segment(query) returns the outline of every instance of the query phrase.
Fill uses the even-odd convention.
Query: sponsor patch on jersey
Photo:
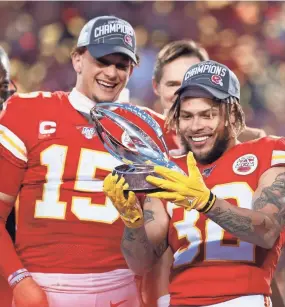
[[[56,131],[57,123],[53,121],[40,121],[39,126],[38,140],[39,139],[43,139],[51,136],[55,136],[56,135]]]
[[[93,137],[97,135],[96,130],[94,127],[82,126],[77,126],[76,128],[80,130],[81,130],[81,134],[87,139],[93,139]]]
[[[241,175],[247,175],[253,173],[256,169],[258,165],[258,161],[257,157],[253,154],[247,154],[245,155],[244,155],[235,160],[235,161],[233,164],[233,169],[234,173]]]

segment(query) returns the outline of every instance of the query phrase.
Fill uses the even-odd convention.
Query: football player
[[[11,82],[10,77],[10,66],[9,59],[4,49],[0,45],[0,110],[2,110],[5,102],[8,98],[16,92],[16,88],[11,90],[9,86],[11,83],[15,87],[14,83]],[[11,291],[8,286],[7,281],[1,275],[0,280],[0,288],[1,306],[6,307],[11,306]],[[15,237],[15,214],[13,209],[11,213],[7,218],[6,227],[13,241],[14,241]]]
[[[153,78],[153,87],[154,91],[159,98],[165,117],[170,109],[175,102],[177,96],[175,93],[182,83],[184,75],[190,66],[209,59],[209,56],[206,50],[197,43],[192,40],[177,40],[169,43],[158,53],[154,67]],[[168,275],[172,261],[172,254],[169,248],[160,260],[150,273],[149,273],[145,282],[147,285],[153,282],[153,286],[149,288],[152,292],[149,296],[153,298],[158,298],[158,307],[168,306],[169,296],[167,295],[168,291]],[[238,137],[238,140],[242,142],[259,138],[266,135],[264,130],[250,127],[245,127]],[[170,132],[166,134],[168,143],[170,143],[171,137],[173,141],[172,148],[175,148],[176,143],[177,148],[171,151],[171,155],[180,155],[184,150],[178,135]]]
[[[190,67],[185,74],[181,87],[177,91],[177,100],[168,113],[168,124],[179,131],[183,144],[190,153],[174,160],[185,173],[159,166],[154,167],[158,176],[148,176],[147,181],[163,191],[148,194],[142,209],[139,201],[131,191],[125,199],[122,189],[128,188],[128,184],[116,175],[108,175],[104,182],[104,191],[112,200],[126,226],[122,242],[122,250],[130,268],[139,275],[149,271],[169,246],[173,253],[173,259],[169,289],[171,298],[171,306],[204,306],[227,307],[248,306],[257,307],[270,306],[271,282],[285,239],[284,229],[285,219],[285,138],[264,137],[257,140],[241,143],[236,139],[245,125],[244,116],[240,103],[240,87],[238,79],[228,67],[213,61],[204,61]]]
[[[128,22],[113,16],[102,16],[90,20],[81,30],[76,47],[71,54],[73,66],[77,76],[76,84],[70,93],[60,92],[37,92],[15,95],[9,100],[0,120],[0,151],[1,157],[0,180],[0,243],[1,247],[0,264],[1,273],[8,281],[13,291],[14,303],[16,307],[25,307],[106,306],[139,307],[137,290],[134,280],[134,274],[128,268],[120,249],[120,240],[123,233],[123,224],[116,209],[102,191],[103,179],[119,162],[107,152],[98,137],[90,118],[90,109],[97,103],[104,101],[116,101],[120,93],[125,87],[138,61],[134,29]],[[5,222],[13,206],[18,195],[16,251],[5,229]],[[121,137],[118,129],[103,117],[102,122],[115,137]]]

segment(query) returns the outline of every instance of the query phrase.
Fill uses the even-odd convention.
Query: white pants
[[[94,274],[59,274],[37,273],[32,273],[33,278],[43,289],[47,295],[49,307],[110,307],[114,306],[119,307],[140,307],[138,290],[134,280],[134,275],[128,270],[116,270],[111,272]]]
[[[272,303],[269,297],[264,298],[264,296],[262,295],[250,295],[248,296],[244,296],[221,303],[211,305],[203,306],[198,306],[201,307],[272,307]],[[188,307],[185,305],[182,306],[178,305],[171,305],[173,307]],[[160,307],[170,307],[168,306],[170,305],[166,304],[164,305],[157,305]]]

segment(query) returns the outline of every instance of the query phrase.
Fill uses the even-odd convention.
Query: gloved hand
[[[215,202],[216,198],[206,186],[199,170],[196,165],[196,162],[191,151],[187,154],[188,177],[181,173],[161,166],[155,166],[154,169],[157,174],[164,178],[164,179],[153,176],[147,176],[146,180],[150,183],[166,191],[147,194],[148,196],[162,199],[173,202],[179,206],[183,206],[187,210],[196,209],[201,212],[206,213],[211,209]]]
[[[130,191],[126,199],[124,195],[124,190],[128,189],[128,185],[122,176],[118,182],[118,175],[109,174],[104,180],[103,186],[103,190],[107,197],[109,197],[115,207],[118,211],[123,221],[128,228],[137,228],[142,226],[144,222],[143,219],[143,214],[142,209],[136,197],[134,192]]]

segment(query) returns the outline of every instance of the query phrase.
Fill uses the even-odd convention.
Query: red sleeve
[[[6,222],[7,218],[13,207],[13,203],[7,203],[0,200],[0,251],[1,249],[0,258],[0,271],[1,275],[8,279],[9,275],[18,270],[19,269],[24,268],[15,250],[12,240],[5,227]]]
[[[259,176],[260,176],[267,170],[272,167],[281,166],[285,166],[285,138],[283,137],[267,137],[260,139],[260,145],[258,149],[258,150],[260,154],[260,158],[258,162],[259,164]]]
[[[4,201],[0,199],[0,264],[0,270],[1,274],[7,279],[10,274],[23,267],[21,262],[15,250],[14,246],[10,237],[5,227],[6,221],[15,203],[9,203]],[[8,151],[0,145],[0,192],[9,195],[16,197],[18,193],[21,183],[23,179],[25,168],[21,167],[20,166],[18,161],[13,161],[16,163],[13,163],[6,159],[9,155]],[[11,157],[12,161],[14,159]]]
[[[22,109],[22,107],[16,98],[9,102],[6,110],[1,114],[0,123],[0,274],[4,276],[7,279],[10,274],[23,267],[23,266],[16,252],[12,241],[5,227],[6,221],[14,205],[14,203],[5,200],[5,195],[1,195],[1,193],[11,196],[16,197],[19,191],[26,167],[27,161],[27,151],[23,136],[23,114],[25,114]]]

